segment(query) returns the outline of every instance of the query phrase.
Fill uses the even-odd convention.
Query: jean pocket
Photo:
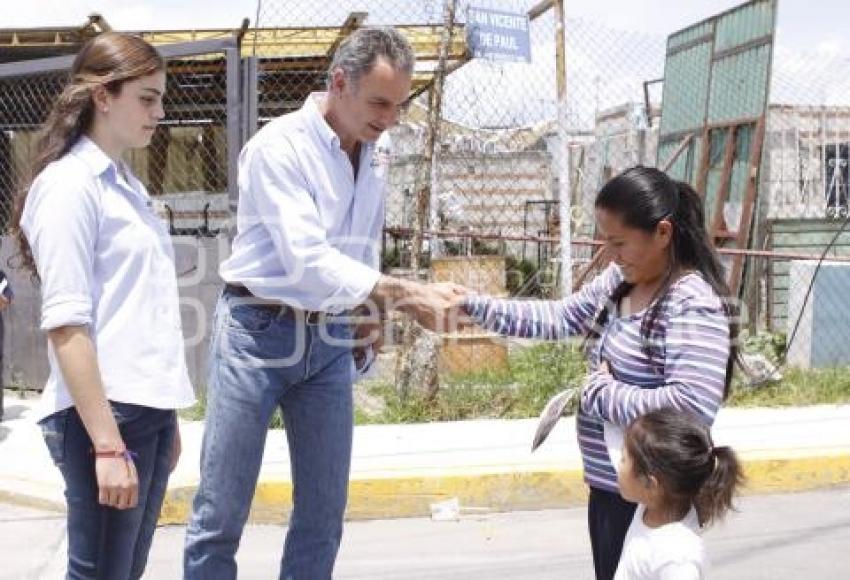
[[[227,327],[240,332],[255,333],[261,333],[269,329],[276,318],[277,314],[277,309],[261,305],[245,304],[236,304],[230,306],[227,322]]]
[[[116,422],[119,427],[135,421],[141,417],[148,409],[145,406],[121,402],[111,401],[109,402],[113,416]]]
[[[57,467],[61,467],[64,463],[65,459],[65,445],[68,415],[71,409],[66,409],[52,414],[39,422],[44,440],[52,460]]]

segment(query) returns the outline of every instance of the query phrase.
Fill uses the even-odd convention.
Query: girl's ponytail
[[[694,500],[694,504],[702,525],[709,525],[721,519],[732,506],[733,495],[737,487],[743,483],[744,478],[740,464],[734,451],[727,446],[713,447],[709,450],[713,463],[713,468],[710,474],[703,484]]]

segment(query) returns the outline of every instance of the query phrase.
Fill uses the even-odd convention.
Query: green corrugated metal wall
[[[673,34],[668,39],[657,164],[664,165],[686,134],[691,132],[694,136],[688,148],[670,168],[669,172],[674,178],[686,180],[695,185],[699,177],[697,169],[701,158],[701,138],[704,125],[763,116],[766,105],[776,0],[755,0]],[[728,130],[712,130],[710,162],[706,185],[706,216],[710,219],[720,184],[723,160],[723,145]],[[740,203],[747,180],[747,170],[753,133],[750,128],[741,128],[731,176],[730,201]]]
[[[819,257],[843,223],[839,220],[818,219],[798,219],[796,220],[774,220],[770,227],[770,249],[774,251],[808,255]],[[772,260],[770,272],[771,291],[768,298],[771,304],[771,324],[774,331],[784,332],[787,324],[787,308],[789,301],[789,278],[790,260]],[[827,256],[843,256],[850,257],[850,231],[843,231]]]

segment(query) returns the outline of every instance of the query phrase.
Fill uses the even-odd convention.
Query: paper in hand
[[[622,450],[624,442],[624,428],[607,421],[603,421],[603,430],[604,438],[609,457],[616,472],[619,473],[619,467],[622,454]]]
[[[554,396],[548,401],[540,415],[539,424],[532,443],[532,452],[536,450],[545,440],[572,401],[579,395],[579,389],[575,387],[571,387],[562,391]]]

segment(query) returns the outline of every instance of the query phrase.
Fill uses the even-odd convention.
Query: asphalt
[[[529,450],[537,420],[487,420],[397,425],[368,425],[355,427],[348,515],[348,520],[428,516],[450,518],[465,514],[570,507],[584,503],[588,491],[583,481],[573,418],[563,418],[540,449],[533,453]],[[798,408],[722,408],[712,431],[716,445],[732,445],[743,463],[747,481],[744,494],[795,492],[850,483],[850,405],[824,405]],[[34,419],[35,398],[21,398],[7,390],[5,401],[5,417],[0,426],[0,502],[64,511],[63,484],[57,469],[52,464]],[[272,429],[267,440],[263,464],[250,518],[253,523],[285,523],[291,508],[291,481],[285,432]],[[199,479],[199,458],[204,422],[181,422],[183,455],[171,479],[160,523],[185,524]]]

